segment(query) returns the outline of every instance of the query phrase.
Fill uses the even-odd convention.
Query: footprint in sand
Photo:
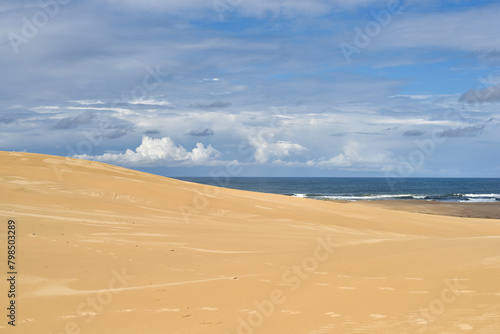
[[[327,315],[331,317],[340,317],[341,315],[342,314],[338,314],[334,312],[328,312],[324,314]]]
[[[370,317],[377,319],[381,319],[386,318],[386,315],[376,314],[370,314]]]
[[[207,326],[211,326],[220,324],[223,322],[216,322],[218,323],[210,322],[203,322],[200,324]]]
[[[459,329],[464,331],[468,331],[473,329],[473,327],[467,324],[459,324],[458,327]]]
[[[64,315],[66,316],[62,316],[59,318],[66,319],[71,319],[76,318],[82,316],[80,315],[81,316],[73,315]]]
[[[427,294],[430,292],[428,291],[408,291],[408,293],[413,294]]]
[[[331,329],[332,331],[336,326],[334,324],[330,324],[325,326],[324,326],[319,329],[320,330],[315,330],[308,333],[309,334],[318,334],[331,333]]]
[[[97,315],[97,313],[92,311],[89,311],[85,312],[81,312],[80,311],[79,316],[93,316]]]
[[[199,309],[199,310],[210,311],[216,311],[219,309],[215,307],[202,307],[200,308]]]
[[[136,310],[137,309],[134,308],[130,309],[125,309],[117,312],[122,313],[128,313],[132,312]]]

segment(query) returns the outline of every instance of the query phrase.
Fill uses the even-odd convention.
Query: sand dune
[[[302,333],[500,333],[500,220],[456,217],[390,210],[365,203],[338,203],[217,188],[160,177],[100,163],[34,154],[0,152],[0,186],[2,226],[0,230],[2,275],[6,276],[7,219],[17,223],[17,305],[16,327],[9,326],[5,314],[0,325],[1,332],[34,333]],[[7,282],[3,278],[0,293],[2,305],[7,305]]]

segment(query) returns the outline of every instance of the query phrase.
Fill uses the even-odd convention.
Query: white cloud
[[[93,105],[106,104],[106,102],[99,100],[72,100],[74,101],[69,101],[67,102],[76,103],[80,105]]]
[[[340,168],[358,170],[358,169],[368,171],[366,170],[388,171],[393,170],[395,162],[392,157],[392,153],[387,151],[377,151],[372,147],[366,147],[357,141],[351,141],[344,147],[343,152],[332,158],[315,163],[310,161],[309,164],[317,164],[317,166],[327,168]]]
[[[138,104],[151,105],[166,106],[170,106],[170,104],[168,101],[164,100],[158,100],[154,98],[146,98],[148,99],[140,98],[142,99],[137,99],[129,101],[128,103],[131,104]]]
[[[299,152],[307,149],[299,144],[298,144],[287,141],[278,141],[272,142],[274,136],[272,134],[268,140],[262,136],[258,135],[250,137],[249,142],[255,149],[254,157],[257,163],[265,163],[271,161],[289,156],[292,152]]]
[[[207,165],[212,165],[221,154],[221,153],[210,145],[206,147],[201,143],[197,143],[195,148],[188,152],[183,146],[175,144],[173,140],[168,137],[159,139],[155,139],[145,136],[143,136],[141,145],[134,150],[127,149],[125,153],[106,153],[100,156],[80,155],[74,156],[77,158],[100,161],[132,166],[184,166]]]

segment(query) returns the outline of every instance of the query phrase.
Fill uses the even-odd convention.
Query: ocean
[[[414,199],[432,201],[465,202],[469,203],[480,202],[495,202],[500,201],[500,178],[399,178],[395,179],[383,178],[357,178],[313,177],[233,177],[229,178],[195,177],[176,177],[176,179],[192,182],[243,190],[317,199],[344,200],[352,201],[367,200],[405,200]]]

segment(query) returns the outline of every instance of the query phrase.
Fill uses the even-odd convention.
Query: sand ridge
[[[339,203],[218,188],[170,179],[95,162],[25,153],[0,152],[0,192],[2,223],[0,234],[2,245],[6,238],[6,220],[13,219],[18,224],[19,260],[18,325],[13,329],[4,322],[0,323],[1,331],[21,333],[138,333],[449,333],[500,333],[500,260],[498,253],[500,238],[500,220],[457,217],[391,210],[364,203]],[[2,279],[0,303],[5,304],[5,283]],[[5,268],[5,252],[0,254],[0,264]]]

